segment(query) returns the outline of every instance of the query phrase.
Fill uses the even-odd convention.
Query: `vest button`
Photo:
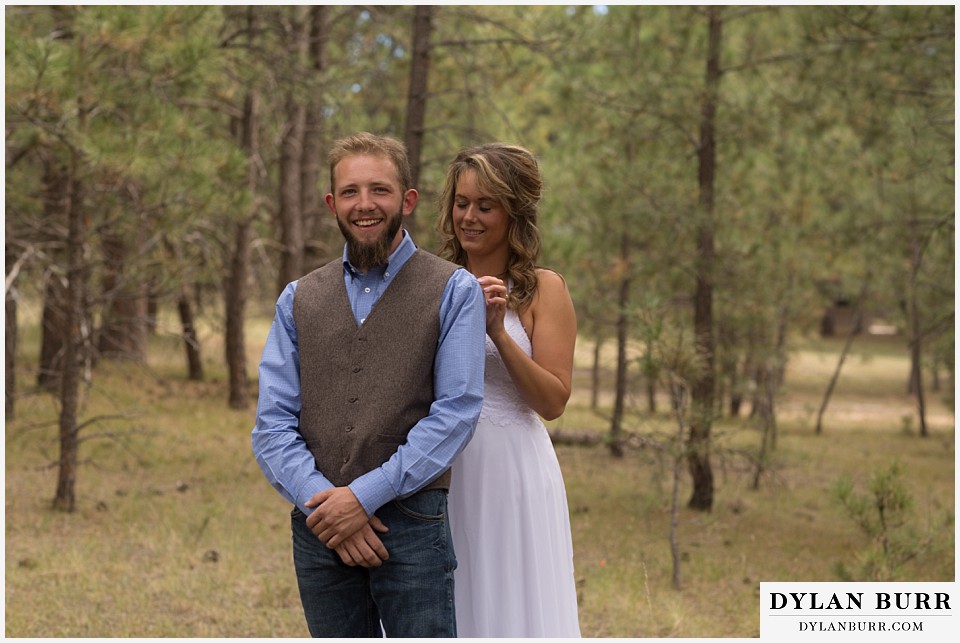
[[[358,373],[362,370],[360,366],[354,366],[352,370],[353,373]]]
[[[347,426],[345,429],[346,432],[350,432],[352,431],[354,427],[352,426]]]
[[[347,399],[350,403],[354,403],[359,399],[355,396],[353,396]]]

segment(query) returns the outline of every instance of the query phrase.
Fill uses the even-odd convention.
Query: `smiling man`
[[[485,321],[485,299],[476,278],[462,268],[416,248],[401,223],[416,207],[418,195],[410,184],[409,164],[403,143],[389,137],[361,133],[338,140],[330,151],[331,191],[324,197],[346,241],[342,257],[289,284],[280,296],[260,364],[259,400],[251,447],[267,480],[292,504],[293,557],[305,617],[312,637],[333,637],[456,637],[452,574],[456,566],[446,509],[451,464],[472,436],[482,404]]]

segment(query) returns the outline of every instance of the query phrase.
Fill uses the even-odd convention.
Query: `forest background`
[[[690,540],[719,539],[713,561],[728,557],[735,538],[721,531],[743,514],[797,512],[827,534],[845,519],[855,534],[813,574],[813,580],[954,580],[954,6],[939,6],[15,6],[5,8],[5,204],[6,578],[8,635],[300,635],[280,524],[283,503],[257,475],[248,451],[259,353],[282,285],[340,255],[343,240],[321,199],[327,185],[325,151],[335,137],[361,129],[392,134],[407,143],[422,200],[408,227],[421,247],[436,249],[435,206],[447,162],[465,145],[497,140],[522,144],[538,154],[547,188],[542,209],[543,261],[566,277],[578,314],[577,393],[564,418],[551,424],[571,496],[585,634],[597,636],[755,636],[757,572],[733,579],[721,563],[706,570],[690,562]],[[222,543],[173,573],[182,544],[206,541],[225,517],[208,493],[251,499],[246,532],[230,537],[239,559],[262,556],[247,540],[275,543],[269,570],[236,571],[238,584],[253,583],[262,619],[251,624],[197,610],[231,610],[209,599],[188,600],[157,620],[125,622],[107,607],[136,599],[116,578],[130,574],[210,593],[181,575],[210,563],[227,569]],[[622,520],[624,511],[663,518],[651,528],[665,541],[663,558],[626,566],[617,579],[595,577],[608,558],[587,543]],[[838,419],[831,404],[866,405],[878,395],[896,403],[863,420]],[[818,471],[827,453],[833,460],[814,487],[836,506],[802,496],[791,473]],[[727,621],[712,613],[715,576],[737,587]],[[138,541],[142,507],[163,526],[167,548]],[[622,505],[601,503],[587,492],[613,473]],[[699,584],[693,603],[663,609],[663,596]],[[771,524],[738,524],[737,537],[763,538]],[[73,573],[62,572],[62,537],[72,543]],[[793,528],[786,549],[814,547]],[[91,578],[88,590],[68,600],[78,576]],[[812,579],[795,566],[772,580]],[[620,558],[635,558],[638,544],[627,539]],[[858,367],[864,380],[852,388],[843,384]],[[743,500],[740,488],[771,494]],[[822,438],[796,447],[794,435]],[[202,503],[187,501],[203,485]],[[884,454],[866,458],[864,444]],[[114,572],[88,573],[95,563]]]

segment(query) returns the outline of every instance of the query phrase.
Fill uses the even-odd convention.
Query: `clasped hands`
[[[371,567],[379,567],[388,557],[388,552],[376,533],[386,533],[388,529],[377,516],[367,517],[366,512],[349,487],[335,487],[313,495],[304,505],[315,510],[307,516],[306,525],[327,547],[335,550],[345,564],[352,566]]]

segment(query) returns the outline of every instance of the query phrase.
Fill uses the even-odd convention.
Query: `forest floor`
[[[761,436],[747,417],[717,421],[713,431],[714,507],[709,513],[686,509],[690,477],[682,473],[677,535],[680,587],[675,588],[669,538],[674,460],[669,442],[674,430],[666,400],[660,400],[661,413],[649,414],[639,387],[631,398],[626,430],[647,437],[644,448],[628,448],[622,458],[613,458],[604,446],[558,446],[571,512],[582,634],[588,637],[707,638],[759,636],[759,582],[877,580],[880,563],[887,563],[884,581],[954,581],[955,436],[953,412],[943,393],[928,393],[929,437],[919,438],[914,400],[904,393],[908,363],[902,339],[857,340],[828,410],[823,435],[814,434],[815,414],[837,358],[840,343],[806,340],[793,351],[778,406],[778,443],[757,489],[752,489],[753,465]],[[184,359],[174,338],[160,334],[152,340],[150,367],[104,361],[96,367],[84,404],[84,418],[102,418],[83,429],[77,511],[67,515],[50,509],[57,474],[57,403],[51,396],[27,390],[35,378],[36,332],[23,329],[18,378],[23,390],[5,432],[5,634],[9,637],[306,637],[290,552],[288,506],[264,480],[249,450],[255,406],[255,384],[247,410],[228,409],[219,349],[211,332],[203,339],[208,379],[199,383],[184,380]],[[898,566],[878,555],[877,545],[859,530],[832,490],[841,478],[848,477],[859,494],[868,494],[869,481],[895,464],[900,465],[902,482],[913,502],[904,524],[892,535],[913,544],[913,559]],[[575,396],[565,415],[550,426],[568,432],[606,432],[609,396],[600,396],[599,412],[589,409],[590,346],[578,347]],[[247,332],[251,370],[254,375],[269,319],[258,319]]]

